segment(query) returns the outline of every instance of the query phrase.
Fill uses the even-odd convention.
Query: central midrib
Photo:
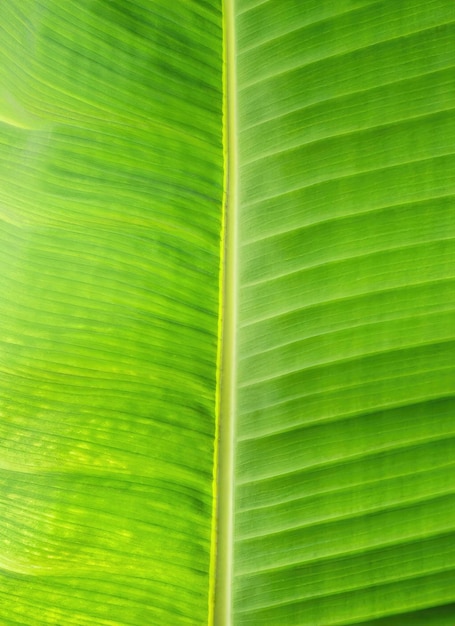
[[[230,626],[232,622],[231,613],[232,597],[234,486],[234,458],[237,348],[236,341],[237,313],[237,297],[238,201],[236,66],[234,0],[223,0],[223,88],[224,92],[223,109],[224,184],[223,219],[221,238],[220,303],[219,311],[220,319],[218,338],[219,345],[217,371],[217,442],[215,448],[215,469],[214,496],[216,512],[212,537],[212,560],[210,589],[209,626]]]

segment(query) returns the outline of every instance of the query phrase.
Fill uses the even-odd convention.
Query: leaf
[[[163,0],[83,0],[76,5],[50,0],[20,0],[0,6],[0,316],[0,623],[9,626],[271,625],[276,626],[452,626],[455,613],[454,555],[454,191],[455,83],[453,45],[455,5],[444,0],[305,0],[183,0],[172,4]]]
[[[237,402],[236,411],[234,574],[233,624],[324,626],[356,624],[452,624],[454,616],[454,410],[454,262],[455,208],[453,191],[454,77],[452,47],[455,6],[442,1],[306,3],[238,1],[236,28],[238,93],[238,228],[239,238]]]
[[[47,0],[2,3],[0,139],[1,195],[1,255],[0,434],[2,445],[0,480],[0,623],[33,625],[202,624],[207,622],[211,535],[220,232],[223,170],[222,149],[221,13],[219,3],[179,3],[174,9],[166,2],[107,2],[83,0],[76,5]]]

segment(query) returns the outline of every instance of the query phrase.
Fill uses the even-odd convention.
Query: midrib
[[[212,537],[212,560],[210,588],[209,626],[229,626],[232,622],[231,613],[232,597],[234,484],[234,456],[237,346],[236,341],[237,313],[237,300],[238,196],[236,72],[234,0],[223,0],[223,81],[224,97],[223,108],[224,186],[223,221],[221,240],[220,298],[219,318],[217,380],[217,442],[215,448],[215,465],[214,500],[216,509]]]

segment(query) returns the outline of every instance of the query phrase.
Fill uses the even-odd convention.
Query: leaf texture
[[[237,399],[235,447],[234,624],[296,626],[453,624],[455,613],[455,537],[454,451],[455,420],[454,373],[455,296],[454,109],[455,98],[454,46],[455,6],[444,0],[310,2],[236,0],[236,19],[238,131],[238,229],[239,233]]]
[[[13,0],[0,6],[0,624],[7,626],[200,626],[210,620],[214,555],[214,482],[220,316],[236,307],[236,344],[221,347],[235,356],[235,446],[232,473],[234,481],[233,626],[453,626],[455,613],[454,376],[455,333],[454,70],[455,4],[446,0],[213,0],[83,0],[77,4],[48,0]],[[238,232],[238,245],[224,259],[236,258],[235,278],[220,310],[220,243],[224,200]],[[223,77],[235,61],[235,93],[223,93]],[[223,37],[235,36],[235,55],[223,53]],[[222,119],[234,104],[236,125]],[[238,202],[228,195],[232,179],[237,187]],[[215,547],[228,560],[229,545]],[[228,8],[235,16],[226,33]]]
[[[220,231],[223,176],[222,133],[222,31],[220,2],[108,1],[96,0],[68,3],[55,0],[20,0],[0,5],[0,253],[1,257],[0,418],[0,624],[7,626],[85,626],[207,623],[211,539]]]

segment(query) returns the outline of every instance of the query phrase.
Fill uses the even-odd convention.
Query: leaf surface
[[[0,253],[1,257],[0,430],[0,624],[89,625],[203,624],[207,622],[211,540],[220,231],[223,176],[222,148],[221,11],[220,3],[110,2],[85,0],[76,4],[50,0],[3,3],[0,12],[0,169]]]
[[[454,540],[454,331],[455,213],[453,181],[454,96],[455,84],[453,48],[454,5],[446,2],[309,2],[237,0],[236,25],[238,104],[238,305],[237,394],[235,432],[234,624],[271,624],[307,626],[421,624],[452,624],[455,613],[453,544]]]
[[[454,348],[455,343],[454,65],[455,4],[446,0],[178,0],[83,0],[75,5],[54,0],[25,0],[3,3],[0,9],[0,560],[0,624],[7,626],[198,626],[212,622],[214,592],[216,626],[453,626],[455,613]],[[222,564],[215,582],[215,560]]]

